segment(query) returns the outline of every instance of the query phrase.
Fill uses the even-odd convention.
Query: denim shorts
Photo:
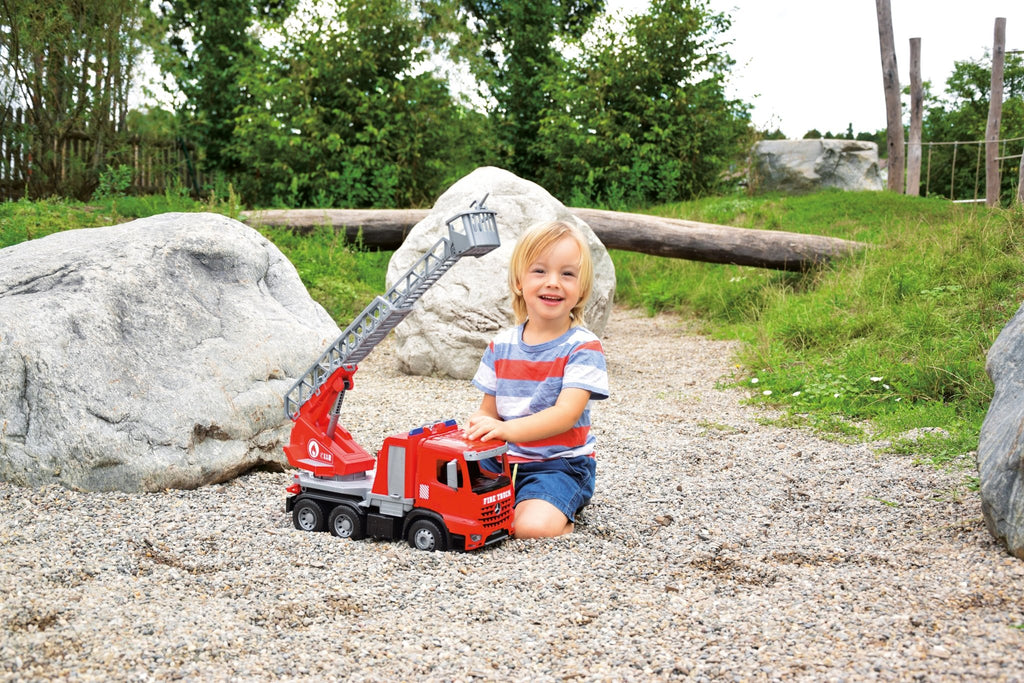
[[[544,500],[552,504],[564,514],[570,522],[575,522],[576,513],[589,503],[594,493],[596,477],[596,459],[586,455],[565,458],[556,458],[546,461],[513,463],[512,467],[515,477],[514,489],[516,503],[530,499]]]

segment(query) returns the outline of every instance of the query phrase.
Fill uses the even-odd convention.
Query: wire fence
[[[985,202],[985,140],[975,141],[921,141],[921,146],[926,149],[924,156],[924,171],[921,175],[922,194],[926,196],[943,196],[958,202]],[[998,140],[1000,152],[998,157],[1001,192],[1000,196],[1003,200],[1015,198],[1019,190],[1021,161],[1024,154],[1024,136]],[[1015,149],[1022,151],[1014,154]]]

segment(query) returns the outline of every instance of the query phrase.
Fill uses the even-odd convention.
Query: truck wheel
[[[309,499],[302,499],[296,503],[293,509],[293,523],[296,529],[304,531],[323,531],[325,528],[325,518],[322,507],[316,501]]]
[[[407,535],[407,542],[414,548],[426,551],[447,550],[447,540],[441,528],[432,520],[424,518],[414,521],[410,526]]]
[[[346,504],[340,504],[333,509],[329,516],[328,523],[328,528],[333,535],[340,538],[350,538],[354,540],[358,540],[364,537],[364,526],[362,518],[358,511]]]

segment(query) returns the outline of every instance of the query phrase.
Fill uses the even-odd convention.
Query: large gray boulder
[[[0,478],[22,485],[61,484],[74,489],[141,491],[194,487],[222,481],[261,464],[285,462],[281,447],[292,425],[284,416],[281,399],[287,389],[340,331],[324,310],[310,298],[291,264],[278,249],[250,227],[215,214],[166,214],[115,226],[62,232],[0,251]]]
[[[536,223],[561,219],[579,227],[587,239],[595,267],[595,283],[585,314],[585,325],[597,335],[603,334],[611,311],[615,286],[614,266],[604,246],[589,227],[541,187],[502,169],[485,167],[476,170],[457,182],[438,199],[429,215],[415,226],[389,263],[386,280],[390,286],[448,231],[446,221],[486,195],[485,207],[495,211],[502,246],[483,256],[463,258],[424,294],[413,311],[395,330],[397,356],[400,369],[408,374],[446,376],[459,379],[470,379],[476,370],[482,353],[497,331],[514,324],[507,282],[507,268],[514,245],[520,235]]]
[[[837,188],[845,190],[883,190],[883,180],[879,168],[877,143],[864,141],[825,139],[769,140],[758,142],[754,147],[750,183],[752,188],[759,192],[776,191],[795,194],[810,192],[826,188]]]
[[[1024,559],[1024,306],[1022,306],[1011,321],[1001,332],[988,353],[986,369],[995,385],[994,395],[982,426],[977,456],[983,517],[991,534],[1015,556]]]

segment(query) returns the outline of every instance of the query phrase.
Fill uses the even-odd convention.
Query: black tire
[[[308,498],[304,498],[295,503],[293,510],[293,523],[296,529],[303,531],[317,532],[324,531],[326,527],[323,509],[317,501]]]
[[[448,541],[444,530],[435,522],[425,517],[414,521],[409,527],[406,538],[410,546],[416,549],[431,552],[436,550],[443,551],[448,550]]]
[[[355,508],[344,503],[338,505],[330,513],[327,526],[332,535],[341,538],[349,538],[355,540],[363,539],[365,535],[363,518]]]

